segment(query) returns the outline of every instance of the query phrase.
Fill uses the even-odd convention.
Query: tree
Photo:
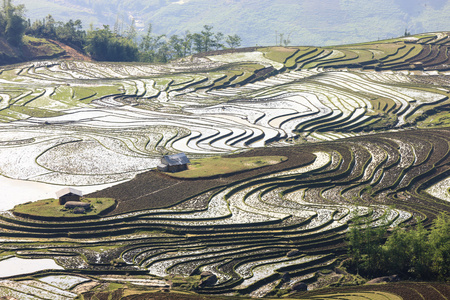
[[[178,35],[172,35],[169,40],[170,48],[172,49],[173,53],[173,58],[177,58],[185,56],[184,53],[185,53],[183,45],[183,39],[178,37]]]
[[[386,224],[381,224],[381,226],[375,227],[371,226],[371,221],[368,217],[354,216],[352,219],[352,223],[348,235],[348,245],[349,243],[348,253],[352,259],[352,263],[358,274],[360,270],[367,275],[373,275],[375,270],[380,269],[382,261],[382,242],[386,233]]]
[[[114,34],[110,29],[108,25],[104,25],[102,29],[90,30],[87,34],[87,42],[85,50],[93,56],[96,60],[107,61],[136,61],[139,56],[139,50],[137,44],[133,41],[121,36]]]
[[[450,217],[443,213],[434,220],[431,232],[428,238],[430,246],[431,253],[431,270],[436,274],[439,279],[445,280],[450,278]]]
[[[49,14],[44,20],[44,24],[45,32],[46,37],[55,38],[56,36],[56,32],[55,28],[56,22],[52,16],[52,15]]]
[[[162,47],[165,43],[165,35],[161,35],[155,36],[152,33],[152,26],[150,23],[146,34],[139,45],[140,53],[140,60],[146,62],[155,62],[160,61],[160,57],[161,53],[158,49]]]
[[[6,35],[7,41],[13,45],[17,46],[21,44],[22,43],[22,39],[26,29],[26,22],[21,16],[13,14],[8,19],[7,25],[6,28]]]
[[[427,242],[427,232],[420,222],[416,229],[408,231],[400,228],[396,228],[391,236],[389,236],[383,248],[385,253],[386,262],[385,268],[390,270],[391,272],[403,274],[417,278],[431,278],[430,269],[429,250],[429,246]]]
[[[198,33],[194,33],[192,36],[193,46],[194,46],[194,50],[198,53],[204,52],[203,40],[202,35]]]
[[[360,218],[355,220],[348,233],[348,240],[349,248],[348,253],[351,258],[350,267],[355,267],[357,272],[364,271],[363,273],[370,276],[389,273],[394,274],[401,274],[405,277],[410,277],[418,279],[435,279],[448,280],[450,277],[450,218],[447,214],[442,214],[434,220],[430,230],[426,230],[420,222],[415,228],[408,230],[398,227],[391,234],[383,245],[383,235],[381,231],[373,233],[374,229],[369,227],[363,228],[364,221]]]
[[[181,57],[184,57],[190,54],[191,54],[192,49],[192,45],[193,41],[192,34],[188,31],[186,31],[182,42],[182,53]]]
[[[223,33],[219,32],[215,34],[214,33],[214,38],[212,42],[212,47],[216,48],[214,49],[217,50],[222,49],[224,48],[224,44],[223,46],[222,41],[224,37]]]
[[[74,20],[70,20],[65,24],[58,22],[58,26],[55,27],[55,33],[56,37],[55,38],[69,45],[78,47],[80,50],[84,46],[85,42],[86,32],[82,30],[82,25],[81,20],[72,21]]]
[[[86,41],[86,31],[83,30],[82,22],[79,19],[74,21],[71,19],[66,23],[60,22],[56,22],[52,16],[48,15],[47,17],[42,20],[37,20],[27,26],[26,34],[38,37],[48,38],[57,40],[67,44],[78,49],[79,51],[83,51]]]
[[[211,50],[215,43],[214,39],[214,35],[212,31],[213,26],[208,25],[204,25],[203,28],[205,29],[201,31],[202,51],[205,52],[207,52]]]
[[[240,46],[242,41],[240,37],[239,36],[235,34],[236,35],[228,35],[225,41],[228,44],[229,48],[234,49]]]
[[[389,237],[383,247],[384,254],[385,260],[385,266],[389,266],[390,271],[395,274],[407,274],[409,266],[410,254],[406,253],[409,246],[408,239],[408,235],[407,231],[402,228],[397,227]]]
[[[23,16],[25,8],[24,5],[15,6],[11,4],[11,0],[4,0],[3,12],[2,21],[1,27],[8,42],[15,46],[17,46],[22,43],[22,39],[26,29],[27,23]]]
[[[137,35],[136,24],[135,26],[135,21],[133,18],[131,25],[128,26],[125,37],[131,40],[135,40]]]
[[[356,271],[358,275],[359,273],[359,268],[362,258],[362,252],[363,236],[361,230],[361,223],[359,219],[355,218],[352,219],[353,223],[352,225],[349,229],[348,236],[348,253],[351,258],[353,263],[356,268]]]

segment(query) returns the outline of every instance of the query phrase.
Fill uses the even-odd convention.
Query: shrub
[[[435,279],[446,280],[450,279],[450,218],[448,214],[441,213],[433,222],[433,225],[429,231],[425,229],[420,222],[415,229],[405,230],[407,229],[397,227],[383,244],[383,236],[387,234],[386,227],[374,228],[370,227],[362,228],[364,223],[357,219],[351,227],[348,234],[348,252],[351,259],[348,263],[349,269],[368,276],[377,276],[385,274],[400,274],[404,277],[409,277],[419,279]]]

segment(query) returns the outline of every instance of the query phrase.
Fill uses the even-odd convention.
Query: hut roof
[[[81,197],[82,196],[82,192],[79,190],[73,188],[67,187],[68,188],[64,188],[56,192],[56,196],[59,198],[63,196],[71,193],[77,195]]]
[[[163,156],[163,160],[164,159],[166,164],[170,166],[179,165],[184,165],[190,163],[190,161],[187,156],[183,153],[180,153],[172,155],[167,155]]]

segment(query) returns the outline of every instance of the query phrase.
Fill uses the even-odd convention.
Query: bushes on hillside
[[[182,36],[176,35],[169,36],[152,34],[152,25],[150,23],[147,33],[139,39],[133,23],[123,33],[116,25],[112,31],[109,26],[105,25],[101,28],[84,31],[80,20],[70,20],[66,23],[55,21],[51,15],[49,15],[41,20],[37,20],[32,23],[28,20],[28,25],[26,29],[26,34],[37,37],[53,39],[58,40],[89,54],[95,59],[101,61],[131,61],[154,62],[167,62],[173,59],[184,57],[196,53],[226,48],[223,43],[224,35],[220,32],[216,33],[212,31],[212,26],[205,25],[200,33],[191,33],[187,31]],[[239,47],[242,39],[236,35],[230,35],[225,38],[225,43],[231,48]]]
[[[22,43],[22,39],[26,29],[26,22],[23,17],[24,11],[24,6],[22,5],[16,6],[12,5],[11,0],[5,0],[3,6],[0,11],[0,36],[5,37],[10,44],[17,46]]]
[[[55,21],[51,15],[48,15],[47,17],[41,20],[36,20],[31,25],[31,21],[28,22],[28,26],[26,30],[26,34],[36,37],[53,39],[58,40],[73,47],[75,47],[81,50],[85,46],[86,36],[86,32],[82,28],[82,24],[81,20],[75,20],[77,21],[70,20],[66,23],[60,22]]]
[[[87,39],[85,49],[94,59],[102,61],[134,61],[138,60],[139,54],[139,50],[136,43],[124,37],[114,34],[107,25],[104,25],[102,29],[92,30],[87,33]]]
[[[349,269],[354,271],[364,276],[374,277],[389,274],[399,274],[406,278],[425,279],[431,279],[450,280],[450,215],[442,214],[435,219],[431,228],[427,230],[420,224],[414,229],[409,230],[399,227],[395,228],[391,234],[386,239],[387,227],[365,227],[365,220],[358,218],[354,219],[354,222],[349,231],[348,238],[350,260],[347,265]]]

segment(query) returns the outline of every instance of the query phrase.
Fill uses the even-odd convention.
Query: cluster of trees
[[[0,36],[6,38],[9,43],[15,46],[21,45],[23,35],[26,29],[26,22],[24,18],[24,11],[25,9],[23,5],[16,6],[12,5],[11,0],[4,0],[2,8],[0,10]]]
[[[133,22],[125,31],[117,23],[112,30],[107,24],[97,30],[92,27],[87,31],[83,30],[82,22],[80,20],[64,22],[57,21],[50,15],[43,19],[32,22],[24,18],[24,5],[14,6],[10,0],[3,0],[3,6],[0,10],[0,37],[4,37],[12,45],[17,46],[21,44],[24,34],[32,36],[57,40],[67,44],[83,52],[90,54],[94,59],[102,61],[132,61],[155,62],[164,62],[196,53],[222,49],[239,47],[242,39],[237,35],[230,35],[226,36],[220,32],[212,32],[213,27],[208,25],[203,26],[203,30],[197,33],[185,32],[183,36],[174,35],[170,36],[162,35],[153,35],[151,24],[145,36],[139,36]]]
[[[229,35],[225,37],[223,33],[212,31],[213,27],[205,25],[200,33],[190,33],[188,30],[183,36],[173,35],[169,37],[165,35],[154,35],[152,32],[152,26],[150,25],[147,32],[143,37],[139,37],[136,28],[133,23],[124,31],[116,24],[112,30],[109,25],[104,25],[103,28],[95,29],[91,27],[87,32],[82,29],[82,25],[80,20],[66,22],[56,22],[50,14],[42,20],[38,20],[32,23],[28,20],[28,25],[26,29],[26,34],[37,37],[43,37],[58,40],[71,46],[88,53],[96,60],[105,61],[132,61],[155,62],[165,62],[196,53],[205,52],[227,48],[235,48],[240,46],[241,38],[236,35]]]
[[[65,23],[59,21],[55,21],[51,15],[48,15],[47,17],[41,20],[37,20],[32,23],[29,19],[27,23],[26,34],[31,36],[51,39],[58,40],[69,45],[78,49],[78,50],[82,50],[86,43],[86,33],[82,27],[82,23],[79,19],[75,21],[71,20],[69,22]]]
[[[150,24],[146,34],[139,39],[133,24],[124,32],[118,32],[117,27],[112,30],[105,24],[102,29],[89,30],[86,35],[85,45],[84,49],[97,60],[110,61],[131,61],[154,62],[167,62],[173,59],[184,57],[191,54],[229,48],[235,48],[240,46],[241,38],[236,35],[230,35],[226,37],[220,32],[216,33],[212,31],[212,26],[205,25],[200,33],[190,33],[188,30],[183,36],[173,35],[169,37],[165,35],[154,35]]]
[[[387,233],[387,226],[372,227],[368,227],[364,225],[367,220],[363,218],[355,218],[348,235],[349,251],[350,259],[347,266],[352,270],[364,276],[375,277],[390,274],[397,274],[405,278],[450,280],[450,215],[442,214],[434,220],[433,224],[429,231],[420,224],[414,229],[407,230],[397,227],[393,231],[386,239]]]
[[[205,24],[202,31],[198,33],[191,33],[187,30],[183,36],[173,35],[169,37],[165,35],[153,35],[151,24],[148,29],[147,33],[139,44],[140,58],[141,61],[152,62],[164,62],[196,53],[206,52],[214,50],[218,50],[228,48],[233,49],[240,46],[241,42],[241,38],[237,35],[228,35],[226,38],[223,33],[219,32],[216,33],[212,31],[213,27]]]

